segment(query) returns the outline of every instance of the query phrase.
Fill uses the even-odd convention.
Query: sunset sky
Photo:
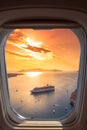
[[[7,69],[9,72],[16,71],[16,72],[18,71],[32,69],[37,69],[35,68],[50,70],[54,69],[68,71],[77,71],[79,67],[80,50],[80,46],[79,41],[76,35],[69,29],[61,29],[43,30],[24,29],[16,29],[10,34],[6,43],[6,49],[5,47],[6,57],[6,61]]]

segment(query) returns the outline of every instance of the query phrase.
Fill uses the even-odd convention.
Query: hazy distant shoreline
[[[30,69],[24,70],[24,69],[17,72],[53,72],[51,71],[56,72],[62,72],[62,70],[52,69],[49,70],[45,69]]]
[[[8,78],[15,77],[19,75],[24,75],[25,72],[62,72],[62,70],[55,70],[57,69],[50,70],[38,69],[29,69],[27,70],[21,70],[17,72],[8,73]]]
[[[55,69],[51,70],[39,69],[30,69],[28,70],[21,70],[17,72],[9,72],[8,74],[8,78],[15,77],[16,77],[20,75],[25,75],[25,73],[30,72],[62,72],[60,73],[65,72],[69,73],[69,72],[61,70],[57,70]],[[72,72],[79,72],[77,71],[69,71]]]

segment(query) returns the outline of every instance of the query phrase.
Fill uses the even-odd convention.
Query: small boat
[[[32,90],[31,91],[32,94],[37,94],[40,93],[38,94],[42,93],[51,92],[55,90],[55,86],[50,85],[46,84],[48,85],[41,87],[37,87]]]
[[[54,108],[53,111],[54,114],[56,112]]]

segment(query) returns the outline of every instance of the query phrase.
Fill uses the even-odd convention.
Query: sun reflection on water
[[[42,74],[42,72],[26,72],[25,74],[31,77],[36,77]]]

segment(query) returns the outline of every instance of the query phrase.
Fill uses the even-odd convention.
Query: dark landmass
[[[75,105],[76,99],[76,94],[77,88],[76,90],[72,92],[70,99],[70,103],[73,107]]]
[[[24,74],[16,73],[8,73],[8,78],[15,77],[19,75],[23,75]]]
[[[53,71],[58,72],[62,72],[62,70],[58,70],[54,69],[50,70],[42,69],[37,68],[39,69],[30,69],[24,70],[24,69],[17,72],[49,72]]]

